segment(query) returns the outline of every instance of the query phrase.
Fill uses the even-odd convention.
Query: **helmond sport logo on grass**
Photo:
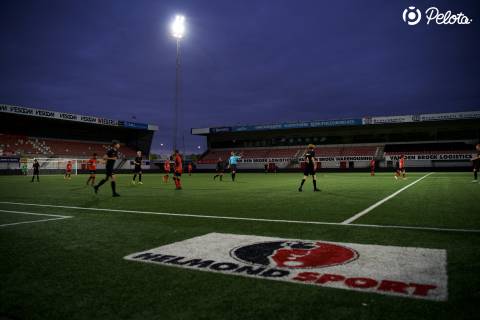
[[[447,299],[446,250],[417,248],[326,242],[327,241],[296,240],[246,235],[211,233],[205,235],[162,246],[152,249],[127,255],[125,259],[129,260],[183,268],[241,276],[303,284],[407,297],[442,301]]]

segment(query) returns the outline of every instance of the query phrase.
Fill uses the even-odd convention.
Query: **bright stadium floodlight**
[[[176,15],[174,20],[171,26],[171,32],[172,36],[176,39],[176,75],[175,94],[174,115],[173,138],[173,144],[172,142],[173,151],[177,150],[177,142],[178,120],[179,105],[180,85],[180,40],[184,37],[185,31],[185,17],[182,15]]]
[[[171,28],[172,36],[178,39],[179,39],[183,38],[185,31],[185,17],[182,15],[176,15],[176,16],[171,26]]]

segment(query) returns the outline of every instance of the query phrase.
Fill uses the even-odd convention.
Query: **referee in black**
[[[304,191],[302,189],[305,182],[309,175],[311,175],[313,179],[314,192],[319,191],[321,190],[317,189],[316,180],[316,170],[317,164],[315,160],[315,145],[309,143],[308,148],[308,149],[304,156],[305,158],[306,163],[304,171],[304,176],[298,189],[299,193],[300,192]]]
[[[33,168],[33,174],[31,182],[34,182],[35,175],[37,179],[37,182],[39,182],[39,167],[40,167],[39,163],[37,159],[34,159],[34,162],[32,166]]]
[[[134,175],[132,180],[132,184],[135,184],[136,182],[136,177],[138,173],[139,180],[138,184],[143,184],[142,179],[142,172],[141,168],[142,160],[142,152],[138,150],[134,162]]]
[[[118,149],[120,148],[120,144],[118,140],[113,140],[110,148],[104,158],[106,162],[106,174],[105,178],[100,181],[94,188],[95,193],[98,193],[99,186],[101,186],[110,179],[111,181],[112,196],[117,197],[121,196],[116,192],[116,183],[115,178],[114,167],[115,163],[118,158]]]

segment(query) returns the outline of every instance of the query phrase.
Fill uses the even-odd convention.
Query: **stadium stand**
[[[370,169],[370,160],[375,159],[377,168],[393,169],[401,153],[407,156],[407,166],[429,170],[433,168],[470,169],[472,156],[474,152],[474,145],[480,141],[480,111],[465,111],[461,112],[391,116],[378,116],[349,119],[341,119],[265,124],[250,124],[218,127],[192,128],[192,134],[206,137],[208,150],[199,161],[199,169],[212,170],[218,158],[227,159],[231,150],[244,155],[239,164],[241,169],[262,170],[265,162],[276,163],[280,169],[293,169],[301,167],[302,158],[307,145],[311,143],[316,145],[315,154],[323,169]]]
[[[223,159],[227,159],[230,155],[231,151],[233,150],[237,153],[241,153],[245,159],[257,159],[280,158],[293,158],[299,150],[297,148],[283,149],[274,149],[262,148],[260,149],[243,149],[221,150],[209,150],[199,161],[199,163],[215,163],[219,158]]]
[[[151,124],[109,119],[100,117],[10,105],[0,104],[0,174],[18,174],[20,167],[26,164],[31,169],[32,159],[37,158],[41,163],[41,167],[46,174],[55,174],[63,171],[67,161],[74,160],[75,169],[86,171],[86,159],[90,158],[93,153],[97,153],[98,157],[103,157],[113,140],[120,141],[119,159],[115,164],[116,170],[131,170],[133,164],[130,160],[134,158],[137,150],[142,151],[145,161],[143,165],[148,169],[150,164],[148,160],[154,133],[159,128]],[[100,171],[104,169],[104,164],[99,163],[97,167]]]
[[[285,148],[267,148],[247,149],[215,150],[216,149],[210,150],[199,160],[199,163],[208,164],[215,163],[219,158],[226,159],[230,156],[230,152],[233,150],[237,153],[241,153],[244,159],[274,159],[285,158],[292,159],[300,157],[305,152],[305,146],[295,146],[297,147]],[[315,150],[317,157],[330,157],[353,156],[374,156],[378,146],[338,146],[334,147],[328,146],[317,146]]]
[[[76,141],[72,140],[65,140],[35,137],[30,137],[18,135],[0,134],[0,147],[5,155],[33,156],[58,157],[69,157],[84,158],[89,157],[92,153],[96,153],[100,155],[104,154],[108,148],[109,142]],[[123,145],[120,154],[121,157],[131,158],[135,156],[135,150]]]
[[[468,152],[472,152],[475,148],[473,144],[469,144],[464,142],[450,142],[448,143],[423,143],[415,144],[417,143],[409,144],[390,144],[385,146],[385,155],[398,155],[402,154],[406,155],[417,154],[462,154]]]
[[[9,105],[0,104],[0,121],[2,125],[0,129],[0,146],[1,154],[28,158],[32,156],[50,158],[55,157],[76,158],[80,159],[90,157],[93,152],[103,156],[112,140],[119,140],[122,146],[119,153],[121,158],[134,158],[136,150],[141,150],[145,156],[149,154],[154,132],[159,128],[155,125],[102,118],[98,117]]]

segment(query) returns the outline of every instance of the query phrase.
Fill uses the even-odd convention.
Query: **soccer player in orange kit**
[[[69,179],[70,181],[71,177],[72,169],[72,165],[71,161],[68,161],[66,167],[66,171],[64,177],[64,179]]]
[[[91,180],[91,185],[94,186],[95,182],[96,175],[97,155],[98,154],[94,153],[93,154],[92,158],[88,160],[87,165],[90,175],[86,183],[88,186]]]
[[[164,170],[163,182],[166,183],[168,183],[170,171],[171,170],[170,163],[170,158],[166,159],[163,166]]]
[[[175,164],[174,169],[174,176],[173,178],[176,186],[176,190],[180,190],[182,189],[181,182],[181,177],[183,170],[183,161],[181,156],[178,150],[175,150],[174,159]]]

